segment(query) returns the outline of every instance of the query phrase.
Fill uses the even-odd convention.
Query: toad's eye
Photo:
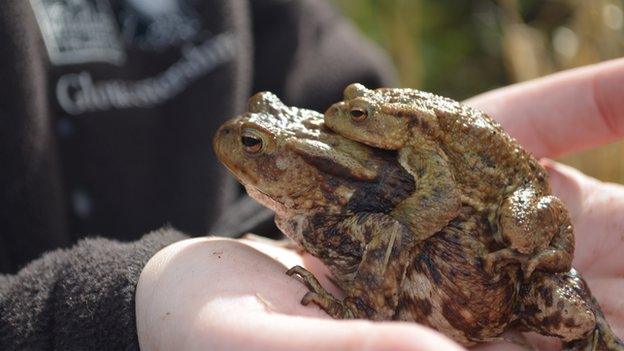
[[[361,108],[353,108],[350,110],[350,114],[353,121],[359,122],[365,120],[367,117],[367,111]]]
[[[255,135],[246,133],[241,135],[241,142],[245,151],[251,154],[255,154],[261,151],[263,147],[263,140],[259,137]]]

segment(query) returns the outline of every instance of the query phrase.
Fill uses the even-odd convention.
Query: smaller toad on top
[[[390,88],[371,90],[360,84],[351,84],[344,90],[344,100],[333,105],[326,111],[324,120],[328,127],[347,138],[383,149],[398,150],[399,162],[416,179],[417,191],[402,205],[405,209],[403,219],[413,228],[421,227],[423,222],[416,215],[433,204],[430,196],[442,192],[453,195],[449,202],[458,201],[464,206],[470,206],[488,217],[495,241],[500,245],[500,249],[487,255],[484,260],[486,270],[493,272],[499,267],[514,262],[520,262],[526,280],[537,269],[553,272],[564,272],[570,270],[574,247],[573,230],[567,209],[557,197],[552,196],[543,167],[494,121],[483,113],[450,99],[413,89]],[[419,233],[423,238],[435,233]],[[419,189],[423,189],[427,196],[423,196]]]

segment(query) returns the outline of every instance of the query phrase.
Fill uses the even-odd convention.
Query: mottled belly
[[[517,292],[512,280],[504,278],[496,283],[482,268],[481,258],[487,251],[484,245],[476,238],[481,236],[474,232],[480,230],[478,226],[468,225],[472,232],[466,232],[461,227],[448,227],[426,241],[415,254],[415,259],[407,271],[396,316],[398,320],[413,321],[428,325],[461,343],[467,345],[496,336],[500,335],[513,317],[513,307],[517,298]]]

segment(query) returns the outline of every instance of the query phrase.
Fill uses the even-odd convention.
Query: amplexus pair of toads
[[[573,228],[563,202],[551,195],[544,168],[496,123],[485,114],[450,99],[411,89],[367,89],[358,83],[346,87],[343,101],[332,105],[323,116],[318,112],[286,106],[273,93],[258,93],[250,99],[248,112],[225,123],[215,134],[214,149],[220,161],[237,177],[252,197],[276,212],[276,225],[295,242],[327,265],[337,285],[344,290],[346,298],[339,300],[326,291],[309,271],[297,266],[286,273],[299,275],[310,289],[301,303],[314,303],[335,318],[414,321],[431,326],[465,346],[499,339],[507,329],[528,330],[561,338],[569,349],[624,350],[624,346],[612,332],[582,277],[571,267],[574,248]]]

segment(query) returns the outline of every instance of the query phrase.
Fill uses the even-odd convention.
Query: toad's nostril
[[[232,131],[228,128],[225,128],[221,130],[222,134],[227,135]]]

